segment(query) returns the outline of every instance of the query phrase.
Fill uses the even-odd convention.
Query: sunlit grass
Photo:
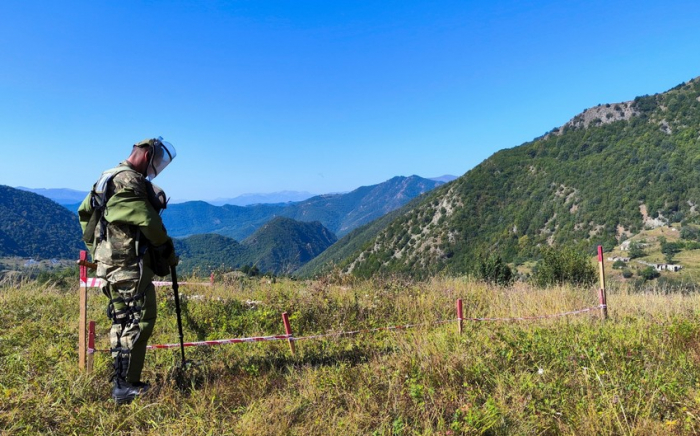
[[[92,375],[77,370],[78,291],[34,282],[5,283],[0,289],[0,430],[7,434],[159,434],[206,435],[319,434],[438,435],[459,434],[694,434],[699,431],[700,401],[700,296],[669,293],[664,288],[641,294],[613,288],[608,295],[610,320],[603,322],[597,309],[574,316],[532,321],[464,322],[464,334],[457,334],[455,301],[462,298],[466,318],[513,318],[556,314],[599,305],[595,290],[564,287],[537,290],[520,283],[510,288],[499,288],[460,278],[440,278],[417,283],[397,279],[347,282],[238,279],[209,286],[181,286],[186,341],[284,334],[281,313],[288,311],[295,337],[410,324],[415,328],[298,341],[294,357],[285,341],[188,348],[190,390],[180,391],[170,376],[179,363],[179,349],[149,351],[143,376],[156,385],[152,394],[120,408],[110,400],[111,363],[107,353],[97,352]],[[178,337],[171,289],[158,288],[159,317],[151,343],[177,343]],[[97,349],[107,349],[109,322],[104,314],[105,297],[90,289],[88,317],[97,321]]]

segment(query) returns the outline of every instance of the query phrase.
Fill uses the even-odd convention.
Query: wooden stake
[[[87,322],[87,267],[80,265],[80,281],[81,281],[79,289],[79,323],[78,327],[79,331],[79,370],[85,370],[87,350],[86,332]],[[87,261],[87,252],[83,250],[80,253],[80,261]]]
[[[598,248],[598,254],[599,268],[600,278],[599,299],[601,307],[601,315],[604,321],[608,319],[607,302],[606,294],[605,277],[604,265],[603,252],[603,247],[599,245]]]
[[[457,303],[457,311],[458,327],[458,331],[460,335],[463,333],[463,307],[462,300],[458,298]]]
[[[295,346],[294,341],[292,337],[292,332],[287,312],[284,312],[282,315],[284,325],[286,334],[287,335],[289,336],[288,341],[292,355],[294,356],[295,354]]]

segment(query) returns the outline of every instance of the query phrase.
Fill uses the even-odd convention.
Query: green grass
[[[466,317],[503,317],[551,314],[597,305],[595,291],[571,288],[533,289],[521,284],[504,290],[463,279],[443,279],[414,283],[395,280],[331,283],[327,281],[235,281],[210,288],[182,287],[186,341],[284,333],[280,313],[288,311],[295,336],[406,324],[427,324],[418,328],[296,342],[297,354],[292,356],[286,341],[187,348],[188,358],[199,363],[188,372],[189,388],[181,392],[170,375],[179,363],[179,349],[149,351],[143,377],[157,385],[152,394],[120,408],[110,400],[110,360],[106,353],[95,353],[95,371],[88,375],[77,369],[78,291],[32,281],[0,287],[0,430],[5,434],[265,435],[270,434],[315,435],[602,434],[638,435],[700,433],[700,323],[700,296],[659,292],[629,293],[622,289],[609,292],[610,320],[602,322],[597,311],[572,317],[525,322],[465,322],[463,335],[457,334],[455,299],[463,298]],[[159,319],[151,343],[175,343],[178,339],[171,290],[159,287]],[[91,290],[88,317],[97,321],[97,348],[107,348],[108,321],[103,311],[104,297]]]

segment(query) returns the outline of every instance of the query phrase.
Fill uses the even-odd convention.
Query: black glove
[[[173,250],[167,260],[168,263],[171,267],[176,266],[179,264],[179,256],[177,256]]]

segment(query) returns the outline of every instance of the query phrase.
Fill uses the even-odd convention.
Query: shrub
[[[509,286],[514,280],[514,275],[511,269],[502,259],[499,255],[492,255],[487,258],[481,256],[477,266],[476,277],[486,282],[503,286]]]
[[[563,248],[558,250],[552,247],[548,247],[542,250],[542,259],[538,262],[533,271],[533,281],[539,286],[546,286],[568,284],[579,286],[587,286],[593,284],[596,279],[596,271],[588,256],[583,252],[574,248]]]
[[[660,275],[659,271],[658,271],[654,268],[650,266],[641,271],[639,274],[645,281],[649,281],[659,277]]]
[[[644,251],[639,243],[633,242],[634,243],[630,243],[629,250],[629,254],[631,259],[639,258],[642,257],[646,256],[646,252]]]
[[[694,241],[698,239],[698,230],[692,227],[687,226],[683,226],[681,229],[680,234],[681,239]]]
[[[626,267],[626,263],[625,262],[621,260],[618,260],[614,262],[612,266],[613,269],[623,269]]]

